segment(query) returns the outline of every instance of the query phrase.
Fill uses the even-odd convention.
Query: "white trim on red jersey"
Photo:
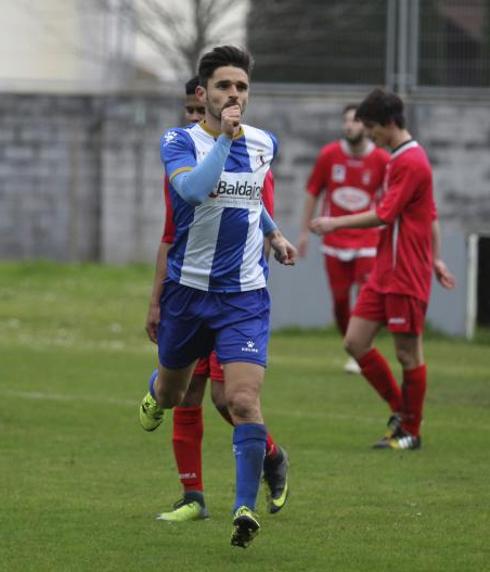
[[[377,249],[374,247],[365,247],[357,249],[347,248],[339,248],[323,244],[321,247],[321,251],[325,254],[335,257],[344,262],[351,261],[357,258],[366,257],[372,258],[376,256]]]
[[[419,144],[414,140],[413,140],[401,145],[401,147],[394,151],[391,155],[391,159],[393,159],[397,157],[403,153],[408,150],[419,146]]]

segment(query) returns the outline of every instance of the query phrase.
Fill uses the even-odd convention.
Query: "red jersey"
[[[383,198],[376,209],[376,214],[387,226],[382,229],[375,267],[367,283],[374,289],[382,293],[392,293],[412,296],[427,303],[429,299],[432,273],[432,222],[437,216],[433,195],[432,170],[425,152],[417,142],[411,140],[399,147],[393,152],[386,170]]]
[[[173,220],[173,211],[168,186],[169,182],[167,177],[165,177],[164,184],[164,196],[166,209],[164,230],[162,235],[161,242],[173,244],[175,232],[175,226]],[[262,191],[262,199],[264,206],[272,218],[274,215],[274,190],[275,186],[273,174],[271,170],[269,170],[264,179],[264,185]]]
[[[389,160],[389,155],[386,151],[376,148],[372,142],[368,142],[366,150],[362,156],[352,155],[346,141],[340,140],[329,144],[323,147],[320,152],[307,184],[307,192],[317,197],[325,190],[322,212],[324,216],[334,217],[367,211],[373,208],[381,191],[386,164]],[[379,237],[379,231],[376,227],[372,229],[342,229],[324,236],[325,252],[342,258],[342,250],[356,250],[365,249],[365,256],[374,256]]]

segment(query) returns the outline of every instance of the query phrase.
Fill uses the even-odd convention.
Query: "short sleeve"
[[[318,156],[308,180],[306,189],[308,193],[314,196],[319,196],[325,187],[325,174],[329,172],[329,161],[328,154],[322,150]]]
[[[274,159],[277,155],[279,149],[279,145],[277,137],[272,133],[268,131],[266,131],[272,142],[272,148],[273,146],[272,153],[272,159]]]
[[[265,176],[262,194],[262,200],[265,208],[271,217],[275,216],[274,215],[274,194],[275,186],[273,174],[270,169]]]
[[[176,128],[167,131],[160,139],[160,156],[167,175],[170,181],[179,173],[192,170],[197,165],[196,156],[196,152],[194,143],[190,135],[184,129]]]

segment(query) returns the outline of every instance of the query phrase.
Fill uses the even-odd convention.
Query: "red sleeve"
[[[165,223],[162,237],[160,242],[171,244],[173,244],[175,233],[175,226],[173,220],[173,210],[170,198],[170,195],[168,186],[169,182],[167,177],[165,177],[164,185],[165,213]]]
[[[376,209],[376,213],[383,222],[389,224],[393,222],[409,203],[418,184],[418,179],[415,174],[414,170],[410,168],[410,164],[406,163],[398,166],[390,172],[388,182],[388,188]]]
[[[318,156],[314,166],[307,183],[307,192],[318,197],[326,185],[326,180],[325,176],[329,173],[329,155],[324,147]]]
[[[275,186],[273,173],[270,169],[265,176],[262,194],[262,200],[265,207],[270,216],[273,218],[274,214],[274,196]]]
[[[433,196],[432,200],[431,211],[431,220],[433,221],[437,219],[438,217],[437,209],[435,201]]]

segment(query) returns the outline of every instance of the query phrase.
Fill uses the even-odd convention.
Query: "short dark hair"
[[[194,77],[187,81],[185,85],[185,94],[188,95],[194,95],[197,87],[199,84],[199,78],[198,76],[194,76]]]
[[[345,105],[342,112],[342,116],[349,112],[350,111],[355,111],[357,114],[357,110],[359,106],[360,105],[353,103],[349,103]]]
[[[380,88],[376,88],[362,101],[357,110],[356,117],[362,121],[372,121],[380,124],[384,126],[393,121],[399,128],[405,128],[404,106],[403,102],[399,96],[391,92],[386,92]]]
[[[209,79],[217,68],[225,66],[234,66],[242,69],[250,76],[253,65],[253,60],[251,55],[248,51],[232,46],[224,45],[226,46],[218,46],[203,55],[200,60],[198,68],[199,84],[206,88]]]

